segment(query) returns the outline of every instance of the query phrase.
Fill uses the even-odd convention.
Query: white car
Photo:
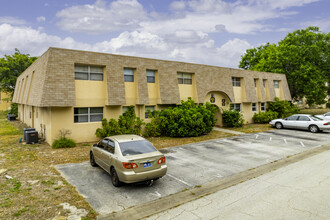
[[[330,112],[329,112],[327,113],[326,113],[322,115],[314,115],[317,117],[330,121]]]
[[[310,115],[304,114],[298,114],[282,119],[278,119],[272,120],[269,124],[276,127],[277,129],[286,128],[300,129],[304,130],[308,130],[314,133],[315,133],[319,131],[330,130],[330,122],[324,120],[318,117]]]

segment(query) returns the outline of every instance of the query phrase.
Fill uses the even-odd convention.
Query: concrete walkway
[[[330,219],[330,151],[328,150],[320,153],[266,174],[212,194],[160,213],[147,218],[148,220],[163,219],[263,219]]]
[[[246,133],[235,131],[231,131],[233,130],[226,129],[215,127],[212,129],[214,130],[223,132],[228,133],[239,135],[245,134]]]

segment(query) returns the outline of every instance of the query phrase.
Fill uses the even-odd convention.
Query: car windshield
[[[310,116],[311,119],[315,121],[322,121],[324,120],[316,116]]]
[[[127,156],[141,154],[157,151],[151,143],[146,140],[141,140],[137,141],[132,141],[119,143],[120,148],[123,156]]]

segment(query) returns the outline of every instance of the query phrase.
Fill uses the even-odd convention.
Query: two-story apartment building
[[[267,103],[278,97],[282,100],[291,100],[290,94],[285,75],[235,69],[188,63],[100,53],[65,49],[50,48],[17,78],[13,101],[19,105],[19,119],[39,131],[40,135],[46,139],[48,143],[52,143],[57,136],[60,129],[71,129],[71,137],[78,142],[96,141],[95,130],[100,127],[102,118],[117,118],[132,104],[135,108],[136,115],[147,121],[146,116],[146,110],[160,110],[179,103],[190,97],[197,103],[211,102],[218,107],[218,124],[222,125],[221,116],[221,110],[232,108],[241,111],[246,121],[251,122],[254,112],[265,111]]]

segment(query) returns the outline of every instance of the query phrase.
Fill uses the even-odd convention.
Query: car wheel
[[[312,125],[309,127],[309,131],[313,133],[317,133],[319,130],[318,126],[314,125]]]
[[[111,174],[111,178],[112,184],[116,187],[118,187],[122,185],[122,184],[119,180],[118,176],[115,169],[113,167],[110,172]]]
[[[92,152],[90,152],[90,163],[92,167],[97,167],[98,166],[97,163],[96,163]]]
[[[275,124],[275,127],[278,129],[282,129],[283,127],[282,123],[278,122]]]

